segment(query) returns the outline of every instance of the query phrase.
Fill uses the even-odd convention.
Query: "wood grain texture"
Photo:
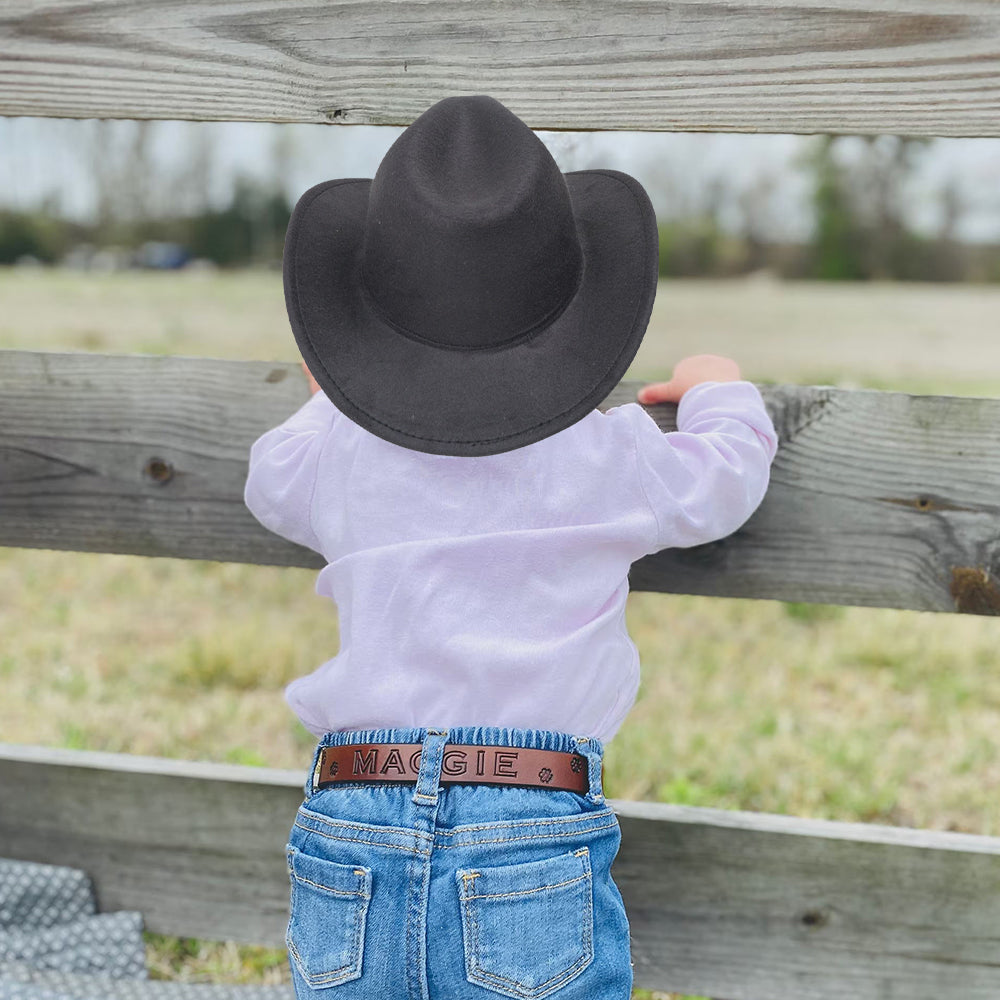
[[[687,549],[665,549],[632,565],[632,589],[996,615],[1000,608],[1000,400],[922,396],[876,391],[849,391],[822,387],[760,386],[780,439],[766,499],[743,527],[727,539]],[[664,406],[652,414],[664,431],[676,427]]]
[[[271,0],[6,0],[0,11],[0,115],[284,121],[407,125],[435,101],[454,94],[490,93],[534,128],[922,134],[944,136],[1000,136],[1000,9],[994,0],[608,0],[519,0],[334,0],[321,4],[291,0],[276,6]]]
[[[636,986],[742,1000],[941,1000],[996,1000],[1000,986],[1000,839],[985,837],[706,808],[611,800],[622,829],[622,844],[612,870],[629,915]],[[80,867],[94,879],[101,910],[141,910],[147,931],[283,947],[289,900],[283,847],[302,798],[307,773],[0,743],[0,856]]]
[[[88,751],[0,744],[0,853],[2,857],[66,865],[86,870],[95,884],[99,911],[137,910],[143,913],[144,930],[161,933],[282,946],[288,917],[290,888],[283,849],[304,789],[305,773]]]
[[[622,844],[612,872],[629,914],[636,986],[731,1000],[937,1000],[942,997],[994,1000],[1000,993],[1000,839],[676,805],[614,801],[622,831]]]
[[[780,439],[767,497],[747,523],[729,538],[692,548],[663,550],[633,563],[629,585],[638,590],[988,614],[1000,614],[1000,401],[815,387],[760,386]],[[250,445],[262,432],[284,420],[308,399],[303,373],[296,364],[160,356],[0,351],[0,545],[123,553],[323,568],[323,557],[264,530],[244,506],[242,499]],[[664,431],[675,430],[676,406],[664,404],[645,408]],[[634,402],[638,381],[618,385],[599,408]]]

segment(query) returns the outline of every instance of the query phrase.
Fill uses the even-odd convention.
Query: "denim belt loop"
[[[438,730],[428,729],[422,743],[419,772],[412,800],[417,805],[433,806],[437,805],[444,749],[449,737],[449,729]]]
[[[602,784],[602,753],[603,747],[598,739],[577,736],[573,738],[577,746],[577,752],[587,758],[589,766],[589,775],[590,789],[586,796],[593,804],[601,804],[604,800]]]

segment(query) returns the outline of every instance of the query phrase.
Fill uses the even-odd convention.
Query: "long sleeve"
[[[723,538],[737,530],[759,506],[767,490],[771,464],[777,449],[777,434],[756,387],[748,381],[699,383],[684,394],[677,409],[677,432],[663,433],[644,409],[633,424],[640,483],[656,520],[657,536],[650,553],[668,547],[688,547]]]
[[[335,407],[320,390],[314,394],[300,409],[280,425],[264,433],[251,446],[248,474],[244,490],[244,502],[253,515],[263,526],[287,539],[321,552],[321,544],[312,527],[311,507],[320,455],[334,420]]]

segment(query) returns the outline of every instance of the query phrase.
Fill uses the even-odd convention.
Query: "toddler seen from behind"
[[[664,548],[693,546],[728,536],[749,518],[765,494],[778,439],[758,391],[731,359],[702,354],[679,361],[670,381],[641,389],[639,402],[678,402],[677,431],[665,435],[638,402],[598,409],[634,358],[649,320],[658,277],[657,231],[649,197],[634,178],[610,169],[561,173],[537,135],[498,101],[483,95],[443,99],[425,112],[393,143],[373,179],[334,180],[310,188],[297,203],[285,240],[285,302],[313,393],[297,412],[253,442],[244,502],[264,527],[324,555],[315,590],[337,605],[340,642],[336,655],[287,686],[284,698],[317,742],[286,850],[291,891],[287,944],[297,998],[337,985],[343,1000],[498,996],[628,1000],[632,985],[628,919],[611,871],[621,832],[602,787],[603,753],[637,698],[640,658],[624,622],[630,564]]]

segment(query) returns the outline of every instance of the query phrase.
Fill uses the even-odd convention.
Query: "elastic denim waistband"
[[[559,731],[508,727],[459,726],[437,728],[419,727],[385,728],[327,732],[320,739],[316,747],[347,745],[357,743],[421,743],[428,733],[448,733],[447,742],[453,744],[496,746],[511,746],[573,753],[582,749],[602,757],[604,748],[599,738],[575,735]]]

